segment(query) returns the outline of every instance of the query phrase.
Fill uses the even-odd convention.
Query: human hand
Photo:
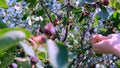
[[[103,36],[99,34],[94,34],[96,35],[93,35],[92,39],[91,37],[92,48],[96,53],[101,54],[113,54],[120,57],[120,39],[119,41],[120,37],[120,34],[112,34],[106,37],[107,36]]]

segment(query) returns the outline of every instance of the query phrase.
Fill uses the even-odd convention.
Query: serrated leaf
[[[67,68],[68,66],[68,55],[67,50],[64,44],[60,42],[56,42],[56,43],[52,40],[47,40],[48,54],[50,61],[50,62],[54,68]]]
[[[0,7],[3,8],[9,8],[8,4],[4,1],[6,0],[0,0]]]
[[[20,44],[23,48],[26,53],[31,56],[35,56],[34,50],[33,49],[31,45],[30,47],[27,41],[21,41]]]

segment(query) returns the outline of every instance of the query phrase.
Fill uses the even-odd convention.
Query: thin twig
[[[68,31],[68,27],[66,25],[66,30],[64,40],[63,38],[62,42],[65,42],[66,38],[67,40]]]
[[[69,23],[67,21],[68,25],[67,24],[65,31],[66,29],[64,40],[63,38],[62,42],[65,42],[66,38],[67,40],[68,33],[68,29]],[[69,19],[69,10],[67,10],[67,16]],[[68,1],[69,3],[69,0]],[[68,8],[69,8],[69,7],[68,6]]]
[[[50,22],[54,24],[47,10],[44,6],[43,4],[43,0],[39,0],[39,3],[44,11],[45,11],[50,21]]]

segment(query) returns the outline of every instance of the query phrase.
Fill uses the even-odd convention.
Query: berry
[[[109,2],[109,0],[102,0],[102,2],[104,6],[108,6]]]
[[[83,16],[88,16],[90,14],[86,11],[85,11],[83,12],[82,13]]]
[[[73,8],[72,4],[69,2],[67,5],[68,8]]]
[[[37,63],[39,59],[37,57],[33,56],[34,57],[30,57],[31,64],[36,64]]]
[[[95,8],[97,5],[95,2],[94,4],[91,5]]]
[[[48,35],[50,35],[50,36],[55,34],[56,30],[55,32],[55,28],[53,24],[51,23],[47,23],[44,28],[43,32]]]
[[[69,7],[72,7],[72,4],[70,2],[66,5]]]
[[[73,20],[69,20],[68,23],[73,23]]]
[[[59,20],[57,19],[55,19],[55,25],[58,25],[59,24]]]
[[[45,34],[40,34],[42,35],[38,35],[37,37],[32,36],[31,39],[32,39],[36,42],[43,43],[45,42],[46,36]]]
[[[23,57],[25,57],[25,52],[20,52],[20,56]]]
[[[17,64],[16,63],[12,63],[9,67],[10,68],[17,68]]]
[[[117,33],[117,31],[113,29],[112,32],[113,33]]]

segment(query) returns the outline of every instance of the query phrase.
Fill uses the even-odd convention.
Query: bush
[[[93,68],[108,67],[106,68],[120,67],[120,65],[119,58],[113,55],[109,54],[96,54],[91,48],[91,44],[90,39],[92,35],[97,33],[99,34],[108,35],[114,33],[118,33],[120,30],[120,2],[117,0],[79,0],[74,1],[72,0],[56,0],[16,0],[10,0],[12,1],[6,0],[0,0],[0,67],[3,68],[14,66],[25,68],[35,68],[33,67],[40,68],[89,68]]]

